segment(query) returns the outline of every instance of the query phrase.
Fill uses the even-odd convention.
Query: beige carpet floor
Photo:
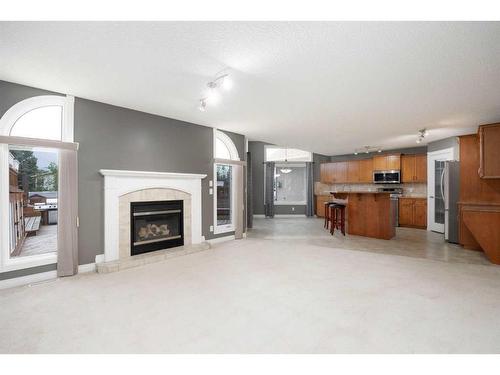
[[[0,291],[0,352],[7,353],[500,353],[500,325],[498,321],[500,309],[500,267],[475,264],[454,263],[395,255],[333,248],[316,239],[268,239],[255,236],[249,239],[218,244],[210,250],[112,274],[86,274],[33,286]]]

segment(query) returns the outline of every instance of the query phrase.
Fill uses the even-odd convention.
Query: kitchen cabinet
[[[357,160],[347,161],[347,182],[352,183],[356,183],[360,182],[360,161]]]
[[[320,181],[324,183],[330,184],[335,183],[343,183],[347,182],[347,168],[348,162],[334,162],[332,163],[322,163],[320,167]]]
[[[427,202],[426,198],[399,198],[399,225],[402,226],[412,227],[425,229],[427,225]]]
[[[332,179],[331,181],[330,164],[332,163],[321,163],[320,166],[320,182],[327,184],[331,183]]]
[[[333,183],[345,183],[347,180],[347,162],[336,162],[332,164],[334,164]]]
[[[362,183],[373,183],[373,159],[369,159],[360,160],[359,162],[359,182]]]
[[[324,217],[325,216],[325,212],[324,203],[328,201],[331,201],[332,197],[329,195],[317,195],[316,198],[316,216],[320,217]]]
[[[498,124],[483,125],[479,127],[480,158],[479,174],[481,178],[488,179],[500,179],[500,123],[496,123]]]
[[[401,158],[400,154],[389,154],[387,155],[377,155],[373,157],[373,170],[383,171],[388,170],[401,170],[401,162],[400,158]]]
[[[416,182],[423,183],[427,182],[427,154],[418,154],[416,155],[401,155],[401,177],[403,183],[414,183]]]

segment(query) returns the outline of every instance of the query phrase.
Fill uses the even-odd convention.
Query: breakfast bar
[[[394,201],[390,199],[390,192],[363,192],[352,192],[330,193],[336,197],[332,201],[338,197],[347,198],[346,209],[346,225],[348,234],[388,240],[395,236],[395,226],[394,213],[396,209]]]

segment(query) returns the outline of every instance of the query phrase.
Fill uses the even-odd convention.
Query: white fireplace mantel
[[[104,261],[107,262],[118,260],[119,256],[119,199],[122,195],[141,190],[162,188],[179,190],[187,193],[191,195],[191,244],[198,244],[203,241],[202,232],[202,219],[201,180],[206,177],[206,174],[173,173],[161,172],[117,170],[101,169],[100,172],[104,177],[104,190],[105,236]]]

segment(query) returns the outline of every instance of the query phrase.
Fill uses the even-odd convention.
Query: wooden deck
[[[22,249],[18,257],[28,256],[49,253],[57,251],[57,225],[41,225],[38,231],[36,236],[30,236],[26,237],[23,244]]]

